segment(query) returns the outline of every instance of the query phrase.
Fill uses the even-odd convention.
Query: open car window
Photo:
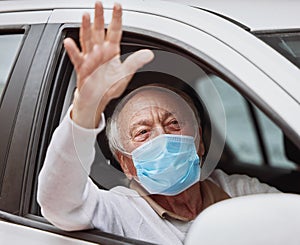
[[[262,181],[267,181],[274,170],[274,175],[278,174],[275,167],[284,168],[295,169],[296,165],[285,157],[283,139],[283,135],[280,129],[262,112],[231,86],[219,75],[206,65],[199,63],[191,65],[187,62],[179,60],[175,63],[176,57],[180,57],[169,52],[171,48],[155,42],[155,40],[144,38],[141,40],[136,36],[125,32],[122,44],[122,55],[123,59],[129,54],[134,51],[143,48],[151,48],[156,54],[156,61],[141,71],[137,76],[141,76],[146,83],[152,79],[164,79],[164,75],[157,75],[155,69],[162,73],[174,73],[171,75],[182,77],[189,85],[195,89],[200,97],[205,97],[206,91],[205,83],[210,83],[218,94],[223,107],[226,123],[226,127],[219,125],[221,120],[213,120],[208,118],[206,121],[216,124],[217,129],[226,131],[226,139],[222,155],[218,164],[222,169],[225,165],[225,170],[231,169],[233,173],[239,173],[240,169],[236,168],[237,165],[244,169],[240,173],[249,174],[253,176],[261,177]],[[105,132],[102,132],[98,138],[96,149],[96,158],[92,168],[91,175],[100,188],[109,189],[117,185],[127,185],[128,183],[117,162],[112,156],[107,148],[101,146],[105,143]],[[76,85],[76,76],[74,70],[68,81],[68,87],[66,88],[65,97],[60,118],[60,122],[63,118],[72,101]],[[267,167],[271,173],[266,176],[260,172],[260,167]],[[208,135],[206,139],[207,150],[209,148],[210,140]],[[71,30],[72,35],[76,36],[76,30]]]
[[[216,137],[222,142],[220,154],[217,158],[217,167],[228,173],[247,174],[272,185],[274,177],[287,172],[278,167],[295,168],[295,164],[285,159],[282,143],[273,144],[273,139],[268,140],[267,137],[273,137],[275,129],[277,140],[283,140],[281,130],[272,123],[264,113],[260,111],[237,90],[228,84],[228,79],[215,68],[210,65],[209,61],[198,60],[192,55],[169,43],[147,36],[128,32],[124,32],[122,42],[122,60],[131,53],[142,48],[149,48],[155,52],[156,60],[139,71],[133,79],[133,86],[138,86],[144,83],[151,83],[169,79],[173,76],[182,80],[194,89],[199,97],[206,100],[202,117],[204,125],[203,134],[207,153],[212,148],[212,128],[217,129]],[[44,159],[47,148],[54,130],[64,117],[73,100],[73,94],[76,88],[76,76],[67,54],[59,43],[61,50],[55,76],[51,97],[48,104],[44,136],[41,145],[41,155],[38,159]],[[118,163],[109,151],[105,137],[105,130],[99,134],[95,147],[96,155],[90,175],[95,184],[102,189],[108,190],[119,185],[128,186],[128,181],[122,172]],[[62,37],[70,36],[78,42],[78,28],[71,27],[62,30]],[[32,198],[31,213],[37,215],[41,215],[36,199]],[[210,91],[215,92],[220,102],[218,109],[219,114],[214,111],[215,101],[211,96]],[[111,111],[105,111],[105,117],[109,118]],[[221,113],[225,120],[217,120]],[[274,160],[274,150],[278,156]],[[207,83],[212,90],[207,90]],[[279,190],[282,183],[277,183]],[[178,85],[180,89],[186,89]],[[273,126],[265,126],[270,123]]]

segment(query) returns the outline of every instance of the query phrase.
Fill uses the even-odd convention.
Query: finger
[[[87,57],[83,57],[85,58],[80,68],[80,75],[82,79],[84,79],[94,73],[101,65],[102,55],[102,51],[99,45],[94,45],[93,50],[91,53],[89,53]]]
[[[95,5],[95,13],[93,29],[93,37],[94,43],[96,43],[100,45],[104,42],[104,38],[105,34],[104,29],[104,21],[103,10],[103,6],[101,2],[96,2]]]
[[[66,38],[64,41],[64,46],[76,71],[78,71],[83,61],[83,58],[81,53],[74,40],[70,38]]]
[[[90,19],[90,15],[88,13],[84,13],[82,17],[82,24],[80,30],[80,41],[83,53],[85,54],[91,51],[93,47],[92,39],[92,35]]]
[[[139,69],[146,64],[153,60],[154,56],[154,53],[150,50],[146,49],[142,49],[142,50],[137,51],[132,54],[126,58],[122,65],[127,75],[132,74],[132,75]]]
[[[121,40],[122,34],[122,8],[120,4],[116,3],[114,6],[113,11],[112,20],[108,27],[106,39],[108,41],[115,44],[119,44]]]

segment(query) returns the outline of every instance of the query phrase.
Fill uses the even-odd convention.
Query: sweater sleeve
[[[37,200],[41,208],[42,213],[44,217],[56,226],[65,230],[76,230],[93,228],[92,219],[98,204],[97,196],[100,190],[93,183],[89,177],[90,169],[94,159],[95,153],[94,145],[96,140],[97,134],[102,131],[105,125],[103,114],[98,129],[86,129],[77,125],[71,120],[70,115],[72,107],[70,107],[66,116],[53,134],[42,169],[39,175],[38,184]]]

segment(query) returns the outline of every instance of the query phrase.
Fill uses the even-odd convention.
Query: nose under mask
[[[135,149],[132,153],[132,159],[136,169],[138,181],[150,194],[177,195],[191,186],[200,180],[200,159],[197,153],[193,137],[182,135],[162,134]]]

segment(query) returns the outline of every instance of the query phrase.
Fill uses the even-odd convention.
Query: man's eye
[[[170,127],[179,128],[180,128],[180,124],[178,120],[175,119],[171,121],[170,120],[169,125]]]
[[[179,123],[177,120],[173,120],[172,122],[171,120],[171,124],[176,125],[180,124]]]
[[[167,123],[165,127],[165,129],[166,133],[171,134],[177,132],[181,130],[181,126],[178,120],[174,119],[172,120],[171,120],[168,122]]]
[[[150,135],[150,131],[146,129],[142,129],[138,131],[134,134],[134,141],[141,142],[145,141],[149,136]]]
[[[141,130],[138,134],[138,135],[142,135],[147,133],[149,131],[145,130]]]

